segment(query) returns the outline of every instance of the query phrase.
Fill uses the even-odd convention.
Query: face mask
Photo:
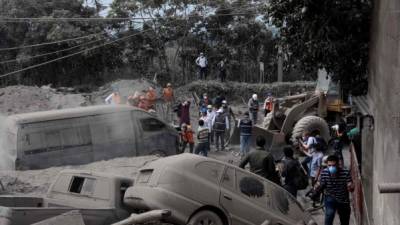
[[[331,174],[336,174],[337,170],[336,166],[329,166],[328,169]]]

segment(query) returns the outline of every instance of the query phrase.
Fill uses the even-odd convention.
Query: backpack
[[[328,150],[328,145],[325,140],[321,137],[320,136],[316,136],[315,139],[316,140],[315,143],[312,144],[312,147],[322,152],[326,152],[324,151]]]
[[[308,176],[305,171],[305,169],[300,165],[302,164],[298,164],[297,168],[296,169],[296,173],[294,177],[294,184],[298,190],[303,190],[307,188],[309,184],[309,180]]]

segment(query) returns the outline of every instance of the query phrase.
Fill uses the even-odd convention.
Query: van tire
[[[291,140],[293,144],[294,145],[298,145],[298,138],[301,138],[304,131],[310,131],[312,132],[317,130],[320,134],[321,137],[328,143],[328,142],[330,138],[330,134],[329,127],[327,123],[323,118],[316,116],[306,116],[302,118],[301,118],[295,125],[292,132]]]
[[[203,210],[198,212],[189,219],[188,225],[206,225],[210,224],[215,225],[224,225],[221,219],[217,214],[212,211],[208,210]]]

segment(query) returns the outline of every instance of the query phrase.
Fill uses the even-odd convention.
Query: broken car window
[[[141,124],[142,127],[144,131],[157,131],[162,130],[165,126],[165,124],[158,120],[154,118],[145,118],[140,120]]]

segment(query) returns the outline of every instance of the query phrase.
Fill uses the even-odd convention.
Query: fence
[[[352,194],[352,203],[354,212],[355,220],[357,225],[371,225],[368,214],[367,207],[364,197],[361,174],[359,168],[359,163],[357,159],[353,143],[350,146],[350,162],[351,174],[352,178],[355,188],[353,193]]]

